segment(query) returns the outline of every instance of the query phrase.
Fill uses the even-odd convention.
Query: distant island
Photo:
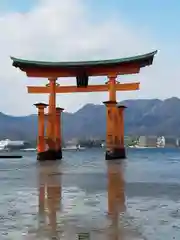
[[[180,146],[180,138],[175,137],[153,136],[133,136],[125,136],[125,147],[128,148],[175,148],[173,147],[179,148]],[[92,139],[94,138],[88,139],[79,139],[75,138],[68,141],[63,141],[62,149],[65,150],[83,150],[91,148],[102,148],[106,147],[106,141],[101,139]],[[36,151],[37,147],[37,142],[36,140],[27,142],[25,141],[12,141],[8,139],[4,140],[0,140],[0,151],[13,151],[17,150],[28,151]]]
[[[126,100],[122,102],[120,102],[128,107],[125,111],[125,135],[134,137],[139,136],[157,136],[180,137],[180,98],[173,97],[165,100],[153,99]],[[106,114],[104,105],[87,104],[75,113],[63,112],[63,139],[66,141],[76,138],[77,139],[105,139],[106,122],[105,114]],[[37,129],[37,115],[31,115],[23,117],[18,117],[10,116],[0,113],[0,139],[22,140],[35,142]]]

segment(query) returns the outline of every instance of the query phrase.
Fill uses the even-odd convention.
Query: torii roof
[[[48,72],[54,71],[59,72],[61,71],[65,73],[61,75],[64,76],[68,75],[67,73],[72,73],[69,75],[75,76],[82,72],[86,73],[89,76],[98,75],[104,75],[101,70],[105,68],[110,70],[117,69],[120,67],[124,67],[135,66],[139,68],[140,69],[141,68],[152,64],[154,57],[154,56],[157,52],[158,51],[154,51],[149,53],[141,55],[130,57],[115,59],[103,60],[93,61],[89,61],[67,62],[56,62],[36,61],[28,60],[11,57],[13,61],[13,66],[19,68],[23,71],[25,71],[28,76],[28,71],[36,70],[35,71],[35,72],[43,70],[44,72],[45,68]]]

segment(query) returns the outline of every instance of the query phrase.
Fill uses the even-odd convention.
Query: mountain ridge
[[[180,130],[179,126],[180,120],[180,99],[176,97],[172,97],[164,100],[156,99],[145,99],[125,100],[120,103],[128,107],[125,111],[125,135],[149,135],[180,136]],[[104,105],[96,105],[91,103],[85,105],[75,113],[63,112],[62,122],[63,130],[63,135],[65,139],[78,138],[80,139],[85,138],[105,138],[106,126],[106,110]],[[0,112],[0,139],[8,138],[12,140],[33,140],[36,138],[37,130],[37,115],[33,114],[26,116],[12,116]]]

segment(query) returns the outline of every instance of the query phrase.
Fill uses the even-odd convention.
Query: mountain
[[[180,136],[180,99],[173,97],[162,101],[162,100],[157,99],[126,100],[120,103],[128,107],[125,111],[125,134],[130,135],[155,135],[176,136]],[[104,105],[98,105],[88,104],[74,113],[70,113],[64,112],[62,121],[63,127],[63,135],[65,139],[77,138],[96,137],[105,138],[106,120],[106,113]],[[22,117],[18,117],[10,116],[0,113],[0,139],[9,138],[12,140],[33,140],[36,138],[37,128],[37,115],[33,115]]]

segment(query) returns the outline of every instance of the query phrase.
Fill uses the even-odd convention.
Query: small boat
[[[38,150],[35,148],[27,148],[25,149],[20,149],[20,151],[30,152],[34,152]]]
[[[69,146],[68,146],[61,149],[66,151],[67,150],[75,150],[76,151],[85,150],[85,147],[81,147],[80,145],[76,145],[74,146],[75,145]]]

